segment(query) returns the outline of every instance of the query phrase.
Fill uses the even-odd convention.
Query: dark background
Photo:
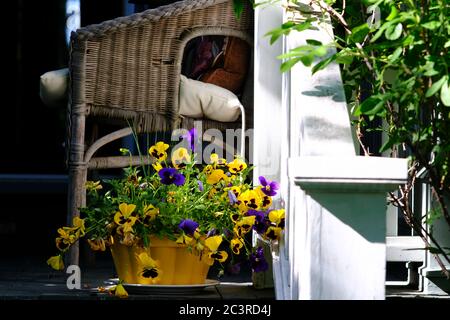
[[[17,257],[28,259],[37,257],[45,263],[44,258],[55,253],[54,240],[56,228],[65,223],[66,209],[67,181],[64,154],[65,124],[66,108],[46,107],[39,98],[39,76],[48,71],[68,67],[68,50],[65,40],[65,0],[34,1],[30,0],[16,0],[2,3],[2,39],[1,54],[2,72],[5,76],[1,85],[0,169],[0,260]],[[123,15],[124,0],[81,0],[81,26],[96,23]]]

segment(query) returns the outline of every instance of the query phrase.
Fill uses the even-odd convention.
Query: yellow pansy
[[[225,174],[223,170],[219,169],[215,169],[217,170],[213,170],[207,177],[206,183],[213,185],[216,184],[222,180],[225,180],[225,182],[228,178]]]
[[[115,213],[114,219],[115,223],[120,226],[123,226],[123,232],[124,234],[132,231],[132,227],[135,223],[137,219],[137,218],[134,213],[134,211],[136,207],[136,205],[132,204],[121,203],[119,206],[119,211]]]
[[[166,160],[167,156],[167,152],[166,151],[169,147],[169,145],[163,142],[159,141],[149,149],[149,154],[153,157],[158,161],[162,161]]]
[[[211,265],[215,262],[213,261],[216,260],[220,262],[224,262],[227,259],[228,255],[225,251],[216,251],[219,247],[223,240],[221,235],[217,235],[219,236],[214,236],[210,237],[205,240],[205,245],[210,251],[207,256],[206,260],[207,264]]]
[[[87,240],[90,247],[93,251],[105,251],[106,249],[105,240],[101,238],[96,238],[98,239],[89,239]]]
[[[251,209],[255,210],[259,210],[261,202],[261,198],[258,192],[254,190],[247,190],[242,193],[238,196],[238,201],[240,201],[239,206],[239,210],[243,213],[244,213]]]
[[[230,245],[231,249],[234,254],[238,255],[240,254],[240,250],[243,246],[243,240],[240,238],[235,238],[231,240]]]
[[[210,175],[211,173],[214,169],[215,168],[211,165],[208,165],[204,167],[203,171],[206,175]]]
[[[176,242],[176,243],[180,244],[184,244],[188,245],[193,241],[193,237],[191,237],[185,234],[180,235],[177,239]]]
[[[103,188],[99,181],[87,181],[85,184],[86,189],[88,192],[91,191],[101,190]]]
[[[47,264],[53,268],[54,269],[59,271],[64,269],[64,263],[61,255],[56,255],[58,256],[53,256],[51,257],[47,260]]]
[[[271,197],[267,195],[262,191],[261,187],[259,187],[255,189],[258,193],[261,199],[261,201],[260,205],[261,209],[265,210],[271,207],[272,203],[272,197]]]
[[[173,166],[177,169],[183,168],[187,165],[186,164],[191,162],[190,154],[189,153],[187,149],[185,148],[180,147],[172,153],[172,162]]]
[[[126,246],[133,246],[136,242],[136,236],[131,232],[123,232],[123,230],[124,226],[120,226],[117,228],[117,232],[122,235],[122,238],[120,239],[120,243]]]
[[[211,164],[215,167],[220,166],[225,166],[226,164],[226,160],[223,158],[219,158],[219,157],[216,153],[212,153],[214,154],[211,154],[210,159]]]
[[[241,216],[241,214],[237,212],[233,212],[231,213],[230,214],[231,220],[235,223],[237,223],[239,220]]]
[[[276,226],[279,227],[284,228],[285,212],[284,208],[279,210],[274,210],[270,211],[268,216],[270,221]]]
[[[159,268],[159,263],[151,258],[146,252],[143,252],[138,255],[138,257],[141,263],[143,269],[142,274],[141,272],[142,277],[146,278],[151,279],[153,283],[155,283],[159,282],[159,276],[161,275],[161,271]]]
[[[122,283],[120,283],[110,289],[109,288],[110,293],[115,295],[116,296],[120,298],[126,298],[128,297],[128,293],[127,292],[123,286]]]
[[[210,250],[214,252],[217,251],[218,248],[223,240],[221,235],[216,235],[218,236],[213,236],[206,239],[205,242],[205,246]]]
[[[143,210],[143,222],[146,226],[147,225],[153,220],[154,220],[159,213],[159,208],[157,208],[151,204],[147,205],[146,205]]]
[[[255,223],[256,216],[246,216],[242,218],[236,223],[235,228],[236,229],[238,230],[238,236],[240,237],[244,234],[248,233],[251,229],[252,227]]]
[[[247,168],[247,164],[243,161],[240,159],[235,159],[227,165],[230,172],[235,174],[240,172],[246,169]]]
[[[81,237],[85,235],[85,220],[80,218],[77,216],[73,218],[73,228],[75,232],[77,238]]]
[[[159,161],[163,161],[166,160],[167,156],[167,152],[166,151],[169,147],[169,145],[164,143],[164,142],[159,141],[149,149],[149,154],[157,160]]]
[[[277,240],[280,238],[282,230],[280,227],[274,227],[272,226],[268,228],[265,234],[265,237],[272,240]]]
[[[211,265],[215,262],[213,261],[216,260],[220,262],[223,262],[227,260],[228,256],[227,252],[225,251],[219,251],[215,252],[211,252],[208,254],[208,258],[207,262],[210,266]]]
[[[163,167],[160,162],[156,162],[152,164],[152,165],[156,172],[159,172],[162,168],[163,170]]]

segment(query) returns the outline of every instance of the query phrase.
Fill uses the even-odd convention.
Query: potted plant
[[[247,179],[252,169],[239,157],[228,163],[215,154],[211,155],[209,164],[202,166],[194,161],[193,148],[178,147],[169,155],[169,145],[161,141],[148,148],[149,156],[154,158],[153,166],[127,167],[123,178],[99,182],[89,181],[86,185],[88,196],[87,206],[80,210],[82,218],[74,218],[72,226],[59,228],[56,243],[59,254],[48,259],[48,264],[58,270],[64,269],[63,254],[81,237],[86,237],[91,249],[105,251],[108,246],[111,251],[119,279],[126,283],[173,285],[200,284],[205,282],[209,267],[215,263],[236,265],[248,262],[254,272],[264,271],[268,267],[261,248],[253,248],[246,235],[253,230],[268,242],[278,240],[284,228],[285,209],[272,210],[272,199],[279,187],[277,183],[259,176],[260,186],[252,186]],[[195,132],[190,131],[190,142]],[[121,286],[118,295],[124,294]],[[127,149],[121,151],[131,155]]]

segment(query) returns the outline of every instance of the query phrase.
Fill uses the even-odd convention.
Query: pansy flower
[[[47,264],[53,268],[54,269],[59,271],[64,269],[64,264],[63,259],[61,255],[57,255],[57,256],[50,257],[47,261]]]
[[[243,237],[242,236],[250,231],[255,223],[256,219],[256,216],[244,216],[246,217],[242,217],[235,225],[235,229],[234,227],[235,234],[239,237]]]
[[[266,218],[266,213],[262,211],[253,210],[249,210],[246,214],[248,216],[255,216],[255,223],[253,227],[254,230],[260,234],[264,234],[266,231],[268,227],[268,222]]]
[[[187,149],[185,148],[180,147],[172,153],[172,162],[173,166],[177,169],[181,169],[187,166],[185,165],[191,162],[191,158],[189,153]]]
[[[226,162],[226,159],[222,158],[218,158],[220,157],[215,153],[212,153],[214,154],[211,154],[210,159],[211,165],[215,168],[220,167],[222,167],[228,164]]]
[[[259,194],[261,200],[260,205],[261,209],[265,210],[266,209],[270,208],[272,204],[272,197],[265,194],[261,188],[262,187],[258,187],[254,190]]]
[[[103,188],[99,181],[87,181],[85,184],[86,190],[89,192],[100,190]]]
[[[158,262],[152,259],[146,252],[143,252],[138,255],[138,257],[141,263],[143,270],[141,273],[141,276],[148,279],[151,279],[152,283],[156,283],[159,282],[159,277],[162,273],[159,267],[159,266]]]
[[[150,204],[148,205],[146,205],[143,209],[143,224],[148,226],[150,223],[150,222],[154,220],[159,213],[159,208],[156,208],[154,205]]]
[[[119,211],[115,213],[114,219],[115,223],[120,226],[122,226],[122,231],[124,234],[132,231],[132,228],[135,223],[137,219],[136,215],[134,212],[136,205],[132,204],[121,203],[119,206]]]
[[[284,228],[285,224],[285,211],[284,209],[280,209],[278,210],[274,210],[270,211],[268,216],[270,221],[273,225],[277,227]]]
[[[166,160],[167,156],[167,152],[166,151],[169,147],[169,145],[164,143],[164,142],[159,141],[149,149],[149,154],[153,157],[158,161],[160,162]]]
[[[198,188],[200,192],[203,192],[204,191],[204,187],[202,181],[198,180],[197,179]]]
[[[247,211],[252,209],[257,211],[260,207],[261,202],[261,198],[257,190],[247,190],[245,191],[239,195],[238,200],[240,201],[239,206],[239,210],[243,213],[247,212]]]
[[[240,254],[240,250],[243,246],[243,239],[241,238],[235,238],[231,240],[230,245],[232,251],[235,255],[239,255]]]
[[[196,128],[192,128],[185,134],[181,137],[184,139],[188,142],[190,148],[193,152],[195,149],[195,145],[198,138],[198,134]]]
[[[166,185],[175,184],[176,186],[180,186],[184,184],[186,178],[175,169],[173,168],[162,168],[158,173],[161,179],[161,183],[165,184]]]
[[[109,293],[120,298],[127,298],[128,296],[128,294],[124,287],[122,283],[120,283],[115,286],[110,288],[109,291]]]
[[[162,169],[164,168],[162,164],[163,163],[156,161],[158,162],[153,163],[152,165],[156,172],[158,172]]]
[[[265,237],[271,240],[276,240],[280,239],[282,230],[280,227],[269,226],[271,227],[268,227],[264,235],[265,235]]]
[[[217,251],[222,241],[222,237],[221,235],[217,235],[217,236],[210,237],[205,240],[205,245],[210,251],[207,256],[209,258],[206,262],[210,265],[214,264],[214,260],[216,260],[220,262],[225,262],[228,257],[228,256],[227,252],[223,251]]]
[[[268,180],[264,177],[263,176],[259,176],[259,180],[261,184],[261,188],[262,192],[268,196],[274,196],[278,193],[276,191],[280,188],[279,184],[277,182]]]
[[[178,226],[184,233],[190,236],[194,236],[194,234],[199,226],[199,224],[193,220],[189,219],[183,219]]]
[[[228,190],[227,193],[230,205],[236,205],[234,204],[238,203],[238,201],[236,195],[230,190]]]
[[[230,172],[235,174],[241,172],[247,168],[247,164],[243,161],[240,159],[237,158],[235,159],[227,165]]]
[[[214,169],[207,177],[207,178],[206,182],[209,184],[214,185],[218,183],[223,180],[227,180],[228,178],[222,169]]]
[[[250,259],[251,267],[253,272],[259,272],[266,271],[268,268],[268,264],[266,260],[265,259],[263,249],[262,247],[257,247],[256,252],[251,254],[249,258]]]
[[[105,240],[101,238],[98,238],[94,239],[88,239],[87,241],[90,247],[93,251],[105,251],[106,249],[106,247]]]

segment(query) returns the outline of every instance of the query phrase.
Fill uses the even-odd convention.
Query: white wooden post
[[[393,190],[395,185],[406,182],[407,160],[361,157],[357,158],[338,64],[333,64],[313,76],[310,69],[298,64],[289,72],[282,75],[276,70],[275,56],[306,43],[306,39],[316,39],[328,44],[334,39],[330,24],[322,23],[317,30],[298,33],[293,32],[285,38],[282,48],[279,41],[274,47],[268,47],[268,40],[262,36],[269,30],[280,25],[285,19],[280,7],[266,7],[255,10],[255,107],[254,156],[256,168],[255,177],[262,174],[282,182],[281,199],[286,199],[287,216],[285,237],[273,254],[273,269],[277,299],[383,299],[385,290],[386,237],[386,191]]]

